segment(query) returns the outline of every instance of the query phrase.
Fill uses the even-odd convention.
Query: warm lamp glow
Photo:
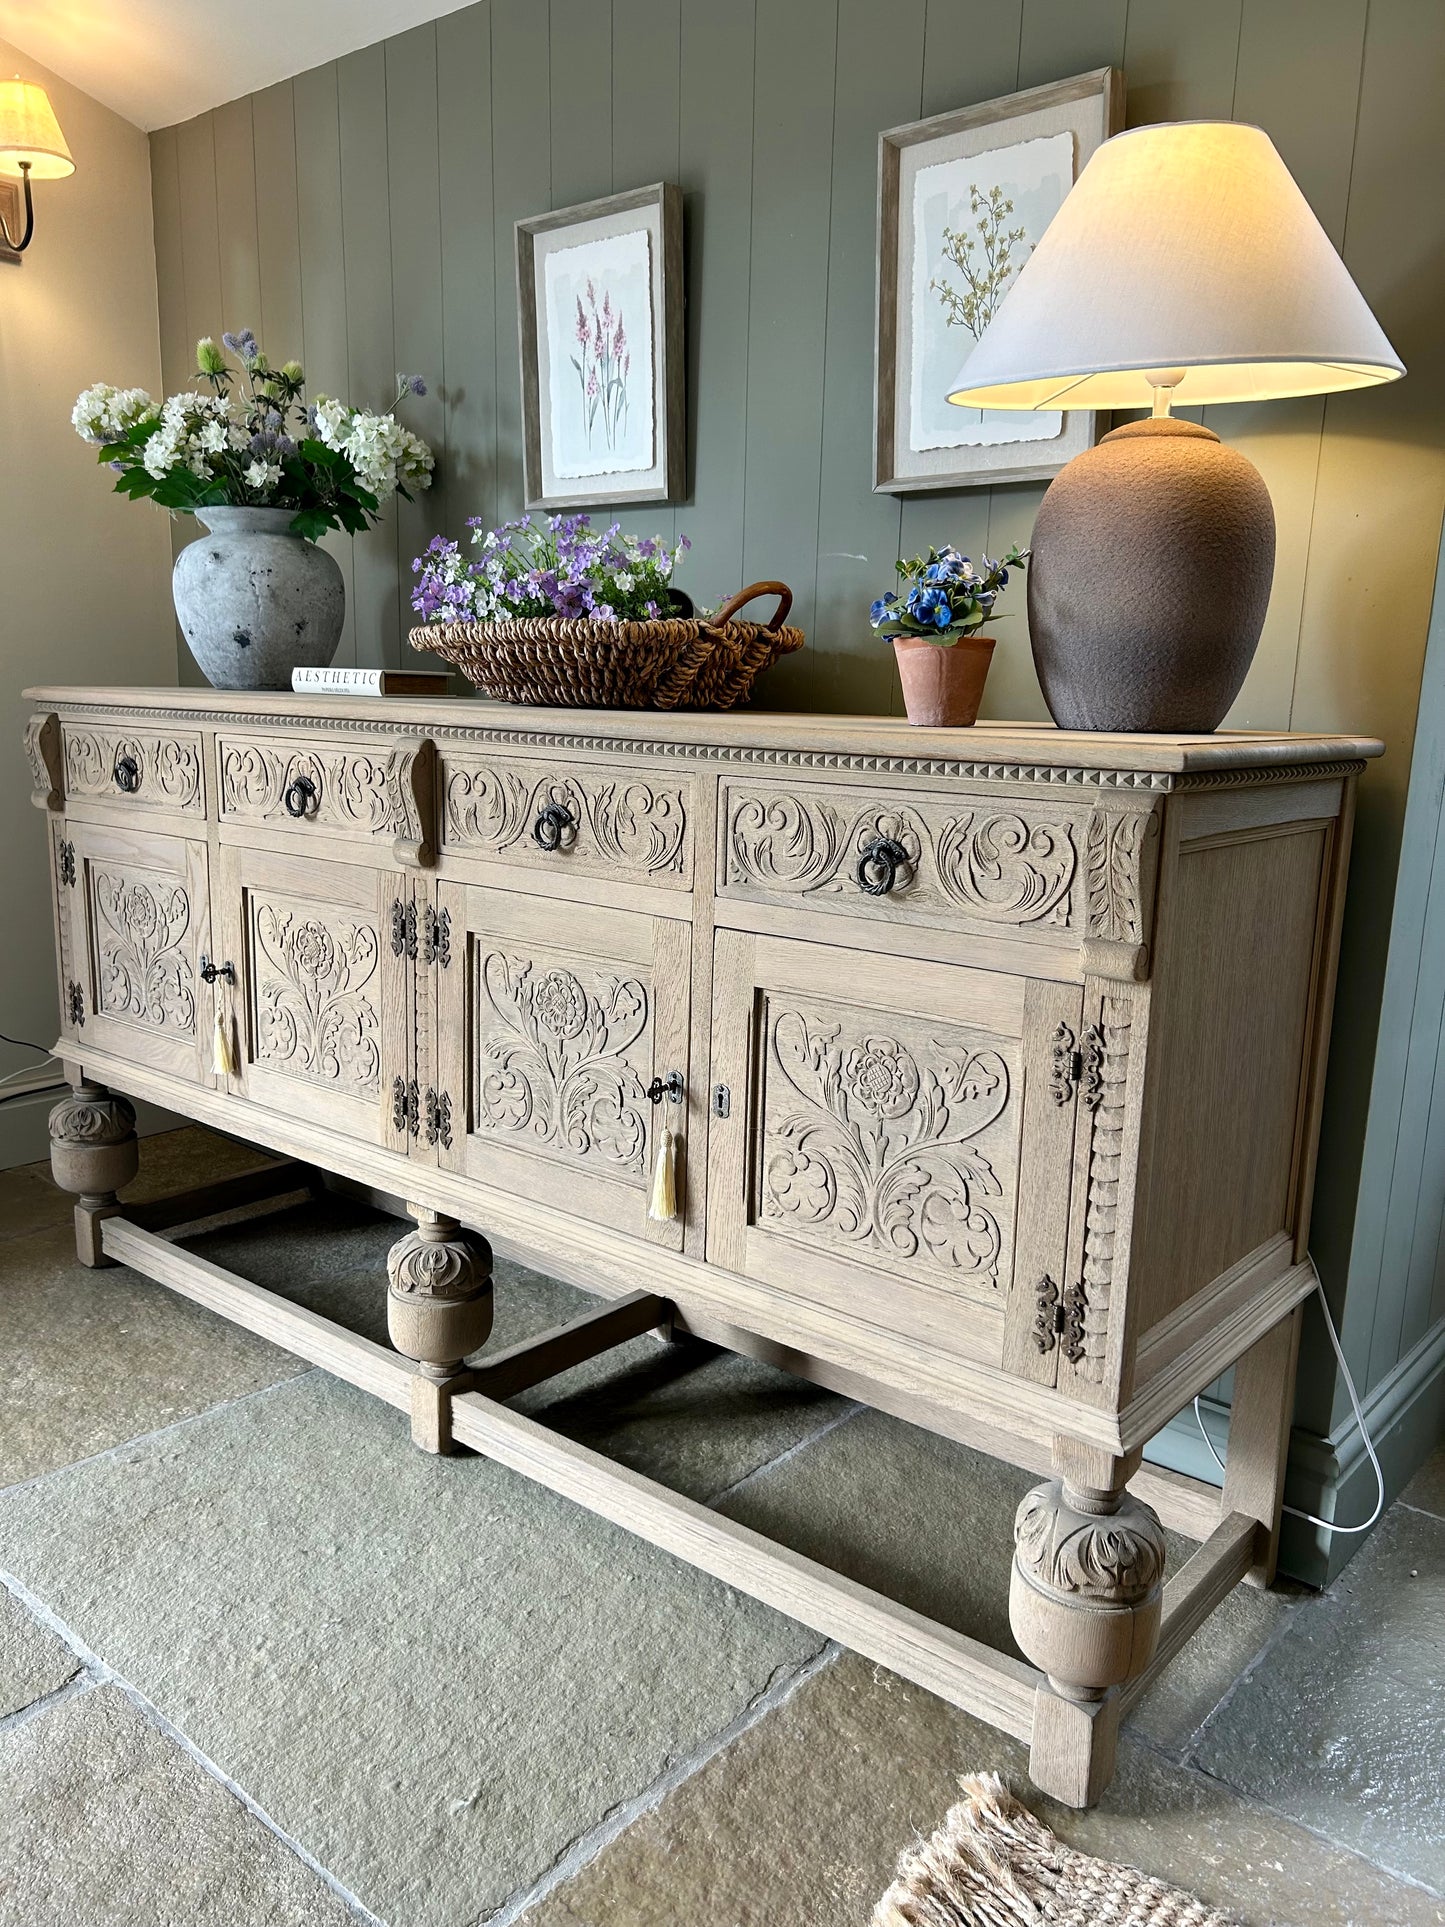
[[[0,80],[0,177],[22,180],[26,163],[32,181],[63,178],[74,172],[74,163],[46,93],[39,85],[17,79]]]
[[[1335,391],[1391,381],[1405,369],[1272,143],[1260,129],[1240,124],[1200,122],[1147,126],[1108,139],[1091,157],[958,377],[951,403],[993,409],[1134,409],[1155,406],[1162,388],[1182,405],[1249,401]]]

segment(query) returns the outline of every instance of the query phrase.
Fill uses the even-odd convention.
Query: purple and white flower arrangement
[[[117,474],[116,491],[134,499],[148,497],[176,514],[223,506],[290,509],[292,532],[314,540],[328,528],[357,533],[374,524],[386,499],[429,487],[435,460],[426,442],[396,421],[395,410],[404,397],[427,393],[421,377],[401,374],[389,409],[374,414],[322,396],[307,405],[303,369],[294,359],[274,367],[248,329],[197,343],[196,367],[205,389],[172,395],[159,405],[144,391],[96,384],[78,396],[71,423]]]
[[[998,597],[1008,584],[1010,569],[1026,567],[1029,552],[1014,545],[995,561],[983,555],[981,569],[950,544],[941,549],[930,547],[927,555],[896,561],[897,575],[906,586],[901,594],[890,591],[870,605],[870,623],[876,632],[885,638],[910,637],[946,645],[981,628],[991,615]]]
[[[617,522],[598,532],[585,514],[550,515],[538,523],[530,514],[488,530],[480,517],[468,520],[476,555],[465,555],[456,541],[437,535],[411,566],[416,579],[411,607],[425,624],[502,621],[523,618],[570,618],[606,623],[655,620],[668,616],[673,606],[671,578],[682,553],[691,546],[686,535],[670,546],[664,538],[623,535]]]

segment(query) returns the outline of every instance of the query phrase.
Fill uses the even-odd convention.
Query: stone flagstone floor
[[[1023,1749],[913,1687],[484,1460],[416,1454],[399,1415],[121,1268],[89,1274],[75,1264],[65,1201],[38,1165],[0,1178],[0,1927],[484,1927],[862,1926],[901,1849],[940,1820],[960,1772],[1001,1769],[1071,1843],[1144,1866],[1255,1922],[1445,1924],[1445,1453],[1425,1469],[1327,1595],[1237,1593],[1182,1654],[1127,1725],[1118,1778],[1098,1811],[1075,1816],[1029,1794]],[[742,1359],[642,1339],[529,1395],[522,1405],[622,1460],[956,1626],[1005,1644],[1010,1521],[1026,1476]],[[384,1338],[383,1259],[396,1223],[346,1199],[328,1198],[195,1240],[212,1257],[371,1336]],[[145,1142],[138,1196],[161,1192],[255,1162],[248,1147],[188,1129]],[[585,1301],[574,1291],[515,1266],[498,1266],[498,1345],[558,1322]]]

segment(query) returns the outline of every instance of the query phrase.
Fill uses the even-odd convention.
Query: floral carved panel
[[[178,1038],[194,1038],[196,1028],[194,962],[191,954],[192,906],[185,887],[169,876],[132,869],[98,865],[90,874],[96,972],[96,1000],[98,1013]]]
[[[883,904],[900,914],[1015,928],[1044,935],[1074,928],[1076,922],[1081,818],[995,798],[974,807],[896,805],[893,800],[844,791],[839,800],[752,784],[730,786],[720,882],[724,892],[772,898],[807,898],[833,909],[874,915]],[[883,897],[869,893],[860,882],[859,867],[869,846],[881,838],[901,852],[892,888]]]
[[[690,785],[593,770],[567,774],[520,762],[449,760],[444,790],[444,842],[458,852],[477,851],[518,863],[556,864],[562,859],[593,873],[623,870],[642,880],[662,884],[687,882],[691,875]],[[534,834],[540,815],[551,808],[562,811],[571,822],[558,825],[556,849],[541,848]]]
[[[639,1187],[646,1179],[652,1010],[650,985],[640,976],[618,974],[601,965],[498,948],[480,957],[475,994],[474,1129],[498,1142],[542,1153]]]
[[[250,906],[257,1062],[265,1068],[320,1085],[344,1095],[370,1097],[378,1092],[381,1084],[380,945],[376,923],[346,910],[253,895]]]
[[[772,1002],[767,1010],[763,1116],[757,1180],[758,1213],[763,1228],[927,1282],[993,1294],[1010,1276],[1017,1159],[1019,1084],[1014,1044],[932,1022],[835,1005]]]
[[[66,724],[64,736],[64,770],[66,794],[73,798],[120,798],[130,807],[145,807],[198,815],[204,813],[200,737],[183,733],[123,732]],[[118,766],[130,788],[117,781]]]

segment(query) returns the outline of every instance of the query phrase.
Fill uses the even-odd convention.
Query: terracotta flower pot
[[[893,641],[908,722],[917,726],[970,727],[976,720],[996,639],[974,633],[943,644],[898,635]]]

